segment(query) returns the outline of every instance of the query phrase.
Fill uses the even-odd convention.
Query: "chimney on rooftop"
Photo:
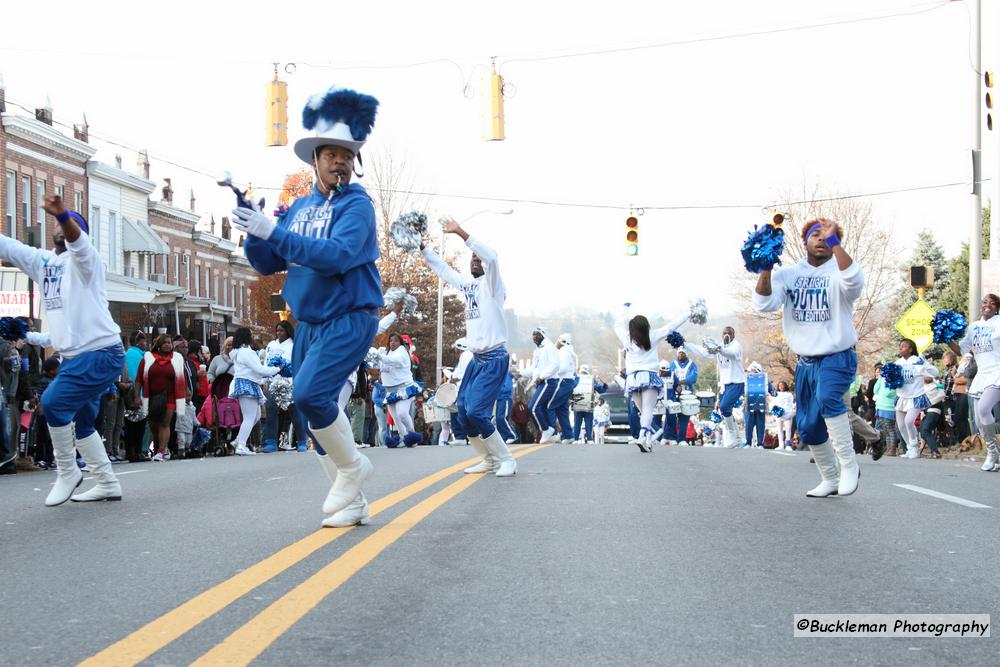
[[[171,204],[173,203],[173,190],[171,186],[171,178],[164,178],[166,185],[162,189],[162,198],[166,203]]]

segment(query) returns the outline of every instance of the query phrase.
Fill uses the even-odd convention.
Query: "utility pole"
[[[982,15],[981,0],[970,0],[971,38],[972,36],[971,55],[975,82],[974,91],[975,95],[974,116],[972,127],[972,155],[973,179],[971,197],[972,214],[971,236],[969,246],[969,305],[968,314],[970,318],[977,312],[981,296],[981,265],[982,245],[981,238],[982,216],[982,197],[981,193],[982,167],[981,133],[982,113],[981,19]]]

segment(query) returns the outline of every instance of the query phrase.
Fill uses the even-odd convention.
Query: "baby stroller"
[[[227,372],[216,377],[210,386],[210,392],[199,414],[199,421],[211,431],[210,445],[205,450],[213,452],[215,456],[226,456],[234,453],[234,448],[231,444],[240,426],[242,419],[238,401],[229,396],[230,386],[233,380],[233,376]]]

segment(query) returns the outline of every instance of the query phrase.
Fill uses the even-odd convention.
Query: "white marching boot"
[[[552,427],[548,427],[542,432],[539,440],[539,444],[547,443],[553,440],[556,436],[556,430]]]
[[[508,477],[516,475],[517,471],[517,463],[507,446],[498,432],[494,431],[489,437],[481,439],[487,450],[497,462],[497,467],[495,473],[495,477]]]
[[[737,448],[741,447],[743,443],[738,433],[739,430],[736,424],[735,418],[731,415],[724,418],[725,430],[725,435],[724,440],[726,448]]]
[[[827,441],[821,445],[810,445],[809,448],[821,475],[822,481],[819,485],[806,493],[806,497],[826,497],[838,494],[838,488],[840,480],[837,464],[837,458],[831,443]]]
[[[348,507],[361,493],[362,486],[373,473],[374,467],[368,458],[359,452],[355,446],[351,429],[346,417],[342,411],[331,425],[320,429],[310,426],[312,432],[316,440],[338,472],[322,507],[325,514],[333,515]]]
[[[984,440],[987,444],[987,455],[983,465],[981,467],[981,471],[993,472],[1000,471],[1000,446],[996,443],[997,428],[995,424],[980,425],[980,430]]]
[[[853,494],[858,488],[860,476],[860,468],[853,444],[853,439],[849,416],[845,413],[825,420],[839,468],[838,496],[847,496]]]
[[[463,472],[466,474],[471,474],[495,472],[499,466],[499,460],[492,455],[486,443],[481,437],[475,436],[470,436],[469,441],[474,450],[483,457],[483,460],[472,466],[465,468]]]
[[[344,509],[331,516],[324,519],[322,523],[322,527],[348,527],[356,525],[368,525],[370,522],[368,503],[364,493],[362,492]]]
[[[75,454],[76,450],[73,424],[57,427],[49,427],[50,435],[57,467],[57,478],[54,486],[47,496],[44,504],[50,507],[59,505],[69,500],[74,490],[79,486],[83,479],[83,474],[78,467]]]
[[[122,490],[119,482],[114,472],[100,436],[95,432],[85,438],[77,441],[76,446],[97,480],[96,484],[86,492],[72,496],[71,501],[76,502],[120,501],[122,497]]]

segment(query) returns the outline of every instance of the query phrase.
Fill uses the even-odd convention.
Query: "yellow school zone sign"
[[[933,343],[933,333],[930,325],[932,319],[936,312],[933,308],[922,299],[918,299],[900,318],[895,324],[896,330],[905,338],[911,339],[916,344],[919,355]]]

